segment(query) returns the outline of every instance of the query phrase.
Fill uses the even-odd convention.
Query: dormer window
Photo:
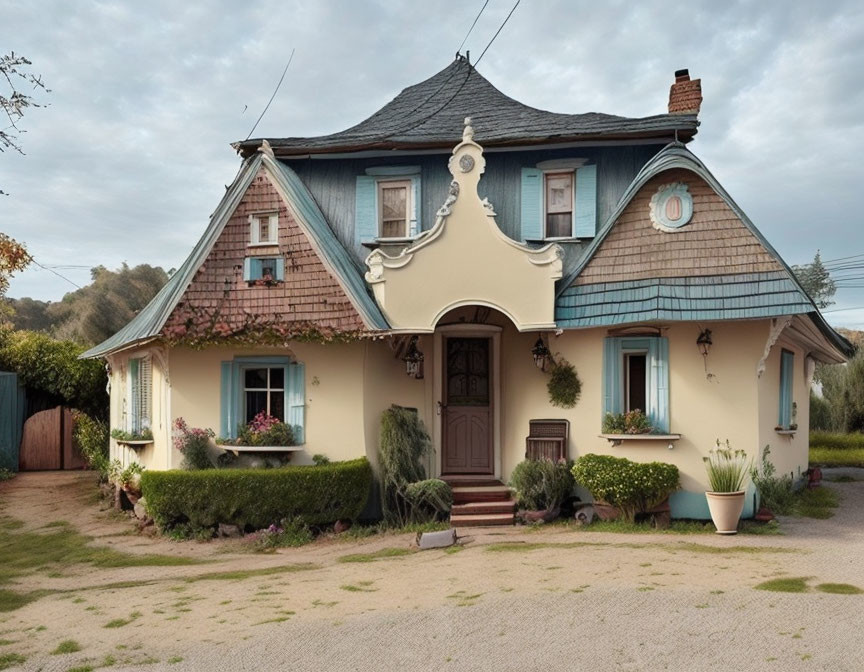
[[[545,238],[565,238],[573,236],[574,172],[567,172],[545,173]]]
[[[392,180],[388,181],[380,180],[378,184],[378,206],[379,238],[407,238],[410,234],[410,223],[413,211],[412,200],[412,185],[411,180]]]
[[[278,213],[261,213],[249,215],[250,235],[250,245],[274,245],[278,244]]]

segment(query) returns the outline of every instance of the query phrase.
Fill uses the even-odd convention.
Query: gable
[[[560,328],[615,325],[659,320],[670,321],[762,318],[815,312],[815,307],[784,263],[696,158],[682,147],[669,146],[642,170],[573,275],[567,279],[556,301],[556,320]],[[664,188],[675,183],[685,184],[692,199],[692,216],[686,225],[670,230],[652,219],[652,199]]]
[[[317,333],[325,335],[359,332],[365,329],[365,322],[340,282],[324,262],[277,188],[268,170],[262,165],[166,321],[161,334],[169,339],[204,340],[209,338],[251,335],[258,337],[289,338]],[[278,237],[275,245],[250,247],[250,216],[259,213],[278,213]],[[274,258],[284,265],[282,280],[270,286],[249,282],[244,272],[251,259]]]

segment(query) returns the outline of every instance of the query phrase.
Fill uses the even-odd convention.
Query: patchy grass
[[[596,532],[630,534],[661,534],[665,535],[714,534],[716,529],[711,521],[679,520],[673,520],[669,528],[663,529],[656,528],[649,522],[630,522],[622,520],[608,521],[596,520],[589,525],[578,525],[568,520],[560,524],[575,531],[584,532]],[[782,533],[775,522],[765,524],[754,521],[742,521],[738,533],[747,534],[764,535],[773,534],[778,535]],[[530,526],[529,531],[539,531],[543,529],[544,525]]]
[[[863,480],[847,474],[842,474],[837,476],[832,477],[828,477],[824,479],[829,482],[844,483],[858,482]]]
[[[811,465],[817,465],[825,467],[864,467],[864,448],[843,449],[839,448],[831,448],[811,445],[809,452],[809,461]]]
[[[201,581],[234,581],[263,576],[267,576],[319,569],[321,566],[311,563],[294,563],[296,564],[283,565],[272,567],[248,570],[242,570],[219,572],[213,572],[185,578],[186,582],[191,583]]]
[[[57,647],[52,651],[52,655],[56,655],[74,653],[80,651],[82,647],[74,640],[65,640],[59,643]]]
[[[755,589],[774,592],[799,593],[803,593],[809,590],[807,583],[811,577],[784,577],[766,581],[755,586]]]
[[[0,613],[12,611],[16,610],[36,600],[51,591],[34,591],[27,593],[20,593],[13,591],[4,589],[0,589]]]
[[[182,662],[184,658],[180,656],[174,656],[165,661],[169,664],[174,664]]]
[[[14,653],[9,653],[0,655],[0,670],[4,670],[14,666],[22,665],[26,662],[26,658],[20,654]]]
[[[135,611],[130,614],[128,618],[120,618],[110,621],[102,627],[106,628],[111,629],[123,627],[130,624],[142,616],[141,612]]]
[[[818,519],[826,519],[834,516],[834,511],[839,505],[839,495],[837,491],[828,487],[824,486],[812,489],[805,488],[798,497],[796,502],[794,511],[795,515]]]
[[[90,665],[84,665],[82,666],[78,666],[68,669],[67,672],[93,672],[95,668]]]
[[[817,591],[833,594],[855,595],[864,593],[864,590],[851,584],[841,583],[822,583],[815,587]]]
[[[652,543],[623,543],[601,542],[571,542],[557,543],[503,542],[485,546],[486,550],[492,552],[522,552],[543,549],[566,549],[600,547],[643,549],[656,549],[674,553],[679,551],[721,555],[747,553],[795,553],[794,549],[775,547],[737,546],[715,546],[700,544],[692,542],[680,542],[664,544]]]
[[[374,582],[372,581],[359,581],[356,585],[352,584],[348,584],[340,586],[341,589],[350,592],[375,592],[379,589],[371,587]]]
[[[392,527],[382,522],[374,525],[356,525],[344,532],[338,535],[338,540],[349,541],[353,541],[367,538],[379,535],[396,535],[414,533],[412,534],[445,530],[451,527],[449,522],[435,522],[412,524],[401,527]]]
[[[373,562],[377,560],[404,556],[413,554],[417,550],[406,548],[385,548],[369,553],[362,553],[345,555],[338,558],[336,562],[345,563],[366,563]]]

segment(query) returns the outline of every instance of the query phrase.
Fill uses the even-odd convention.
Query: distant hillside
[[[864,331],[858,330],[854,330],[843,328],[837,328],[836,331],[845,337],[854,345],[859,348],[864,344]]]

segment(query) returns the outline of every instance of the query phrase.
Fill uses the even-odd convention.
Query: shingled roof
[[[325,136],[309,137],[267,138],[277,156],[283,156],[376,150],[450,148],[461,140],[464,117],[471,116],[478,131],[476,138],[486,148],[597,140],[648,138],[672,139],[675,135],[683,142],[690,140],[698,130],[697,114],[663,114],[641,118],[629,118],[599,113],[569,114],[554,113],[527,106],[503,94],[485,78],[463,57],[459,56],[447,67],[427,80],[405,89],[390,102],[366,120],[346,130]],[[234,147],[244,156],[251,155],[263,141],[259,138],[234,143]]]

